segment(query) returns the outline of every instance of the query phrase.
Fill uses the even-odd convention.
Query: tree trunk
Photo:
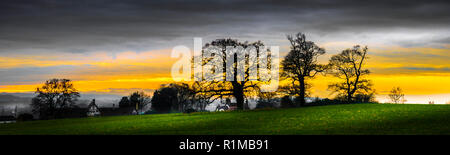
[[[236,99],[237,107],[239,110],[243,110],[244,106],[244,93],[243,86],[239,83],[237,81],[233,81],[232,83],[233,87],[233,95]]]
[[[243,93],[236,93],[238,92],[234,93],[234,97],[236,98],[237,106],[237,107],[239,110],[243,110],[244,104],[244,98]]]
[[[300,81],[300,90],[298,98],[299,96],[299,100],[296,100],[300,103],[298,103],[300,106],[304,106],[306,102],[305,100],[305,96],[306,92],[305,94],[306,91],[304,78],[300,78],[299,83]]]
[[[352,93],[350,92],[348,92],[347,97],[347,102],[350,103],[352,102]]]

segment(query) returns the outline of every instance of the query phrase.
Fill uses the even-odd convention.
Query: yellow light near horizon
[[[82,92],[111,93],[122,93],[112,91],[115,89],[122,89],[124,94],[127,90],[140,89],[157,89],[161,84],[173,82],[170,73],[170,69],[172,65],[178,59],[170,58],[170,49],[165,50],[144,52],[125,52],[116,54],[115,58],[104,52],[95,53],[91,55],[66,55],[63,57],[52,56],[48,57],[34,56],[0,57],[0,69],[8,68],[45,67],[52,66],[73,65],[79,67],[75,70],[68,73],[59,73],[61,77],[72,79],[80,79],[73,82],[76,88]],[[450,73],[446,71],[406,70],[400,68],[405,67],[425,67],[443,69],[450,67],[447,59],[450,55],[450,49],[418,48],[404,48],[395,47],[388,49],[370,49],[369,57],[365,67],[370,68],[373,73],[366,78],[373,80],[374,87],[379,94],[386,94],[392,87],[397,86],[401,87],[406,94],[446,94],[450,93]],[[319,76],[309,81],[313,86],[311,90],[312,96],[326,97],[330,97],[330,91],[326,90],[329,84],[341,80],[331,76]],[[0,92],[32,92],[46,80],[24,84],[10,85],[0,85]],[[433,54],[440,57],[417,57],[413,56],[391,57],[376,54],[390,54],[397,51],[404,53],[413,52]],[[342,43],[330,43],[329,46],[334,46]],[[328,58],[324,56],[323,60],[325,64]]]
[[[366,79],[370,79],[373,83],[376,90],[377,94],[387,94],[394,87],[401,87],[405,94],[417,95],[424,94],[445,94],[450,93],[450,76],[446,75],[441,76],[437,75],[424,76],[406,75],[369,75]],[[312,96],[326,97],[330,97],[331,91],[327,90],[329,84],[336,82],[342,82],[342,80],[335,77],[329,76],[324,77],[319,75],[318,77],[310,81],[313,86],[312,90]]]
[[[415,75],[370,75],[366,77],[373,81],[374,87],[377,91],[378,94],[385,94],[395,86],[399,86],[404,90],[405,94],[441,94],[450,93],[450,74],[432,74],[430,75],[423,75],[419,76]],[[134,89],[138,88],[145,89],[157,89],[162,84],[169,83],[174,81],[170,76],[170,74],[153,75],[149,74],[147,75],[135,76],[131,75],[127,76],[123,75],[110,76],[94,75],[88,78],[92,80],[86,80],[74,81],[75,87],[82,92],[93,92],[106,93],[113,89]],[[313,85],[311,90],[312,96],[329,97],[331,92],[327,90],[329,84],[340,81],[342,80],[332,76],[317,76],[316,78],[308,81]],[[0,92],[34,92],[37,87],[41,85],[43,82],[21,85],[4,85],[0,86]]]
[[[125,95],[136,89],[157,89],[163,84],[169,83],[173,82],[171,78],[157,78],[153,79],[119,79],[115,80],[95,81],[74,81],[73,83],[76,89],[82,93],[109,93]],[[43,84],[30,84],[28,85],[6,85],[0,86],[0,92],[13,93],[28,93],[33,92],[39,87]],[[125,90],[123,91],[113,91],[117,89],[118,90]]]

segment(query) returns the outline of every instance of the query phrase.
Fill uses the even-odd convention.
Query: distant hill
[[[32,98],[30,97],[21,97],[9,94],[2,93],[1,95],[0,93],[0,104],[28,104],[30,103]]]

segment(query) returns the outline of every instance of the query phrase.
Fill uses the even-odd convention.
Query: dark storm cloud
[[[382,32],[397,29],[417,29],[421,30],[438,29],[448,30],[450,23],[450,6],[448,2],[442,1],[362,1],[346,1],[324,0],[306,2],[298,1],[258,1],[254,0],[240,1],[140,1],[136,0],[128,1],[82,1],[32,0],[28,1],[6,0],[1,2],[0,9],[0,52],[4,53],[23,52],[67,52],[80,53],[94,51],[101,51],[148,50],[160,48],[170,48],[181,43],[177,38],[192,39],[192,37],[225,36],[238,36],[236,37],[263,39],[272,34],[278,34],[276,39],[284,39],[283,35],[299,31],[303,31],[321,36],[333,36],[333,34],[341,34],[371,32]],[[449,36],[444,36],[440,38],[432,38],[439,41]]]

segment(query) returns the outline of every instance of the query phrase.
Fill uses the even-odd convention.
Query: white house
[[[94,98],[90,104],[89,103],[87,114],[88,117],[97,116],[99,116],[101,114],[98,107],[95,103],[95,99]]]

